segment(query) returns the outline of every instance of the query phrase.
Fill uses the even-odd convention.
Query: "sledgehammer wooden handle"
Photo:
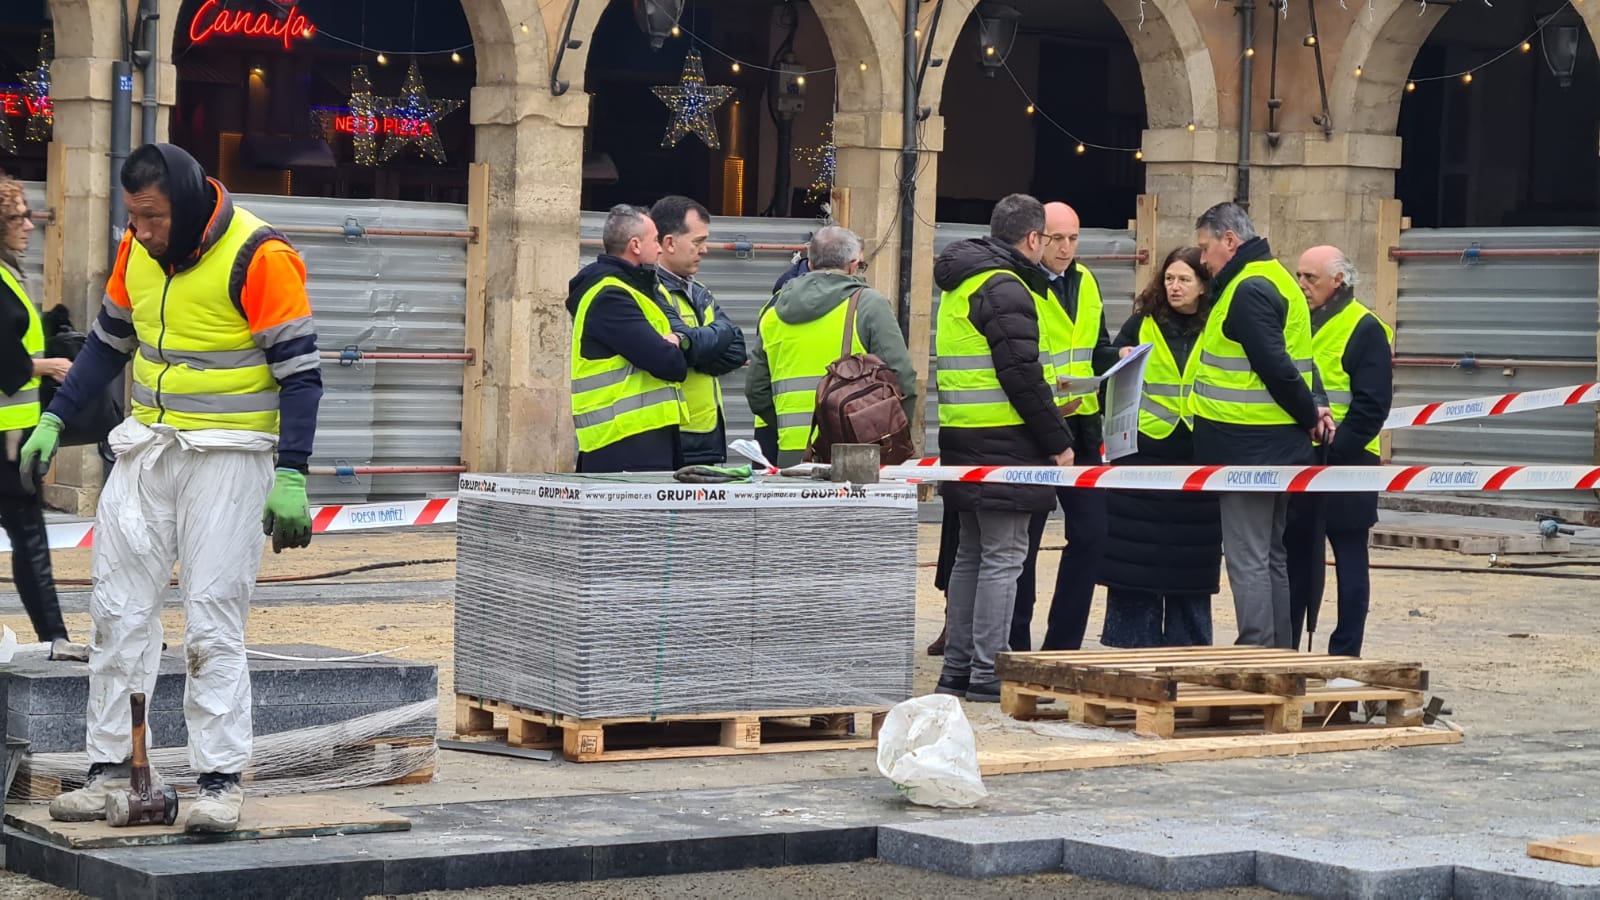
[[[148,800],[150,792],[150,784],[145,736],[146,722],[146,697],[143,692],[132,693],[130,699],[132,726],[131,732],[132,742],[132,751],[130,781],[130,787],[133,793]]]

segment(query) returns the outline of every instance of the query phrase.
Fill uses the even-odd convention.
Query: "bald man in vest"
[[[129,217],[98,317],[81,352],[20,456],[24,469],[50,462],[63,426],[133,358],[133,415],[108,436],[118,460],[99,499],[95,529],[86,748],[90,768],[84,786],[54,798],[49,814],[64,822],[103,818],[106,795],[128,789],[131,751],[130,697],[154,692],[162,650],[161,600],[177,561],[184,608],[187,676],[184,706],[190,765],[199,783],[184,826],[190,832],[231,832],[237,828],[242,800],[240,781],[252,753],[252,695],[244,643],[245,626],[267,534],[276,550],[309,545],[311,525],[305,483],[322,390],[320,359],[302,259],[279,232],[243,208],[182,148],[150,143],[130,154],[119,176]]]
[[[1355,298],[1356,268],[1345,254],[1334,246],[1317,246],[1301,255],[1295,275],[1309,308],[1315,361],[1337,429],[1325,448],[1327,465],[1380,465],[1379,434],[1390,412],[1393,394],[1392,329]],[[1285,538],[1290,582],[1294,643],[1298,646],[1308,607],[1320,607],[1325,578],[1324,538],[1333,549],[1337,582],[1337,623],[1327,641],[1327,653],[1360,657],[1370,594],[1368,555],[1369,530],[1377,521],[1377,493],[1371,492],[1321,494],[1296,494],[1291,497]]]

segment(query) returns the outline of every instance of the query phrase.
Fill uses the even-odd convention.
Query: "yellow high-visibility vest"
[[[1287,351],[1308,389],[1312,385],[1313,353],[1308,308],[1292,275],[1276,260],[1248,262],[1227,286],[1213,308],[1196,350],[1199,359],[1189,400],[1190,410],[1195,417],[1228,424],[1259,426],[1296,424],[1291,415],[1277,404],[1263,381],[1253,370],[1242,346],[1224,334],[1224,324],[1238,285],[1252,277],[1266,278],[1286,301],[1287,309],[1284,338]]]
[[[0,431],[28,429],[38,424],[41,416],[39,393],[40,377],[34,374],[16,393],[10,395],[0,394]],[[24,348],[34,360],[43,357],[44,338],[41,320],[33,304],[18,281],[5,266],[0,265],[0,282],[14,293],[26,310],[29,323],[22,340]]]
[[[830,312],[809,322],[794,324],[783,321],[773,306],[762,314],[759,326],[763,348],[768,358],[780,451],[805,451],[816,409],[816,391],[829,366],[839,359],[849,307],[849,297],[847,293]],[[859,337],[859,307],[858,318],[850,338],[852,354],[867,352]]]
[[[1049,333],[1050,349],[1046,378],[1055,392],[1058,377],[1084,378],[1093,376],[1093,351],[1098,342],[1103,314],[1103,303],[1096,279],[1088,269],[1078,266],[1082,276],[1079,289],[1076,321],[1068,316],[1061,302],[1047,289],[1040,305],[1041,332]],[[1059,406],[1080,398],[1082,404],[1070,415],[1092,415],[1100,411],[1098,390],[1085,393],[1060,393],[1056,399]]]
[[[1352,397],[1350,373],[1344,369],[1343,355],[1355,329],[1365,317],[1372,316],[1382,327],[1392,347],[1393,329],[1358,301],[1351,300],[1343,309],[1325,322],[1313,334],[1314,355],[1335,423],[1342,423],[1348,413]],[[1366,446],[1367,450],[1376,455],[1380,449],[1380,439],[1375,435]]]
[[[977,428],[1024,424],[1023,420],[1000,385],[987,339],[978,331],[969,318],[971,296],[993,277],[1017,278],[1016,274],[1004,269],[992,269],[975,273],[952,290],[943,292],[939,306],[936,339],[936,377],[940,427]],[[1047,383],[1054,387],[1053,365],[1049,357],[1050,338],[1047,322],[1040,320],[1040,357]],[[1044,297],[1028,288],[1036,310],[1042,312],[1050,306],[1059,307],[1053,299]]]
[[[593,360],[582,355],[581,345],[587,314],[595,297],[608,286],[621,289],[635,301],[652,327],[663,337],[671,333],[670,322],[658,302],[615,276],[604,276],[581,296],[574,318],[571,347],[571,408],[580,452],[592,452],[632,436],[679,424],[688,418],[680,387],[636,367],[619,354]]]
[[[1180,369],[1166,339],[1154,317],[1146,315],[1140,325],[1139,342],[1153,345],[1146,362],[1138,426],[1140,433],[1157,440],[1169,437],[1180,423],[1192,429],[1192,419],[1189,412],[1189,400],[1199,355],[1197,350],[1191,352],[1184,366]]]
[[[687,411],[687,418],[681,427],[683,431],[694,433],[709,433],[715,431],[723,406],[722,391],[718,377],[695,370],[691,366],[681,388]],[[658,284],[658,291],[669,303],[673,303],[685,324],[694,327],[709,326],[715,318],[714,307],[708,305],[703,322],[699,317],[691,300],[685,295]]]

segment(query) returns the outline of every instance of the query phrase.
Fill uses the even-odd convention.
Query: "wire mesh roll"
[[[844,488],[789,478],[749,485],[690,487],[643,476],[464,476],[459,497],[455,672],[456,692],[582,718],[893,705],[911,695],[917,514],[913,489],[898,485]]]

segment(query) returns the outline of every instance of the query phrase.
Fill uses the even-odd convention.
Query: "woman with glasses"
[[[1222,540],[1216,495],[1196,492],[1112,490],[1108,494],[1109,530],[1098,581],[1108,587],[1102,643],[1115,648],[1202,645],[1212,644],[1211,599],[1218,592]],[[1196,248],[1180,248],[1169,253],[1152,282],[1135,299],[1134,312],[1113,342],[1125,356],[1135,345],[1152,343],[1140,405],[1138,452],[1115,461],[1127,465],[1186,465],[1192,462],[1191,422],[1186,403],[1198,354],[1196,347],[1212,304],[1211,279]]]
[[[35,225],[21,184],[0,173],[0,437],[5,453],[0,465],[0,523],[10,539],[13,580],[39,640],[51,644],[51,659],[87,661],[87,647],[71,642],[60,611],[54,580],[44,513],[35,474],[18,470],[19,448],[40,419],[39,384],[42,377],[64,380],[71,364],[67,358],[43,358],[45,336],[40,316],[26,293],[20,261],[27,248]]]

